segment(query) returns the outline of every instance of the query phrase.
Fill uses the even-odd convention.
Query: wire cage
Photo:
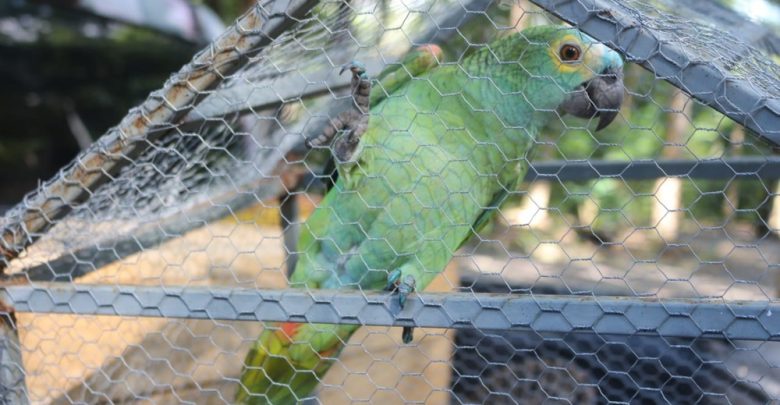
[[[772,24],[757,22],[718,2],[576,0],[490,1],[484,0],[378,1],[259,0],[225,32],[67,166],[4,215],[0,243],[5,318],[0,359],[0,392],[4,403],[230,403],[768,403],[780,400],[780,324],[777,320],[780,206],[777,196],[780,162],[772,153],[780,138],[780,40]],[[592,61],[605,69],[578,73],[611,85],[619,78],[621,108],[605,107],[594,85],[555,76]],[[549,104],[538,88],[547,89],[558,104]],[[552,39],[537,40],[543,24]],[[573,45],[577,55],[562,52]]]

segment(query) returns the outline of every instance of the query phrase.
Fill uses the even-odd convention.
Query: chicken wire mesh
[[[778,140],[777,41],[772,30],[710,3],[538,1],[552,16],[526,2],[457,1],[259,2],[226,33],[58,175],[4,216],[2,248],[8,284],[4,298],[16,307],[17,343],[7,334],[1,378],[6,402],[83,403],[211,403],[254,402],[525,403],[557,402],[766,403],[778,398],[776,292],[779,163],[761,139]],[[624,54],[625,100],[612,125],[596,133],[594,124],[614,112],[591,86],[558,82],[566,97],[589,95],[589,105],[532,108],[525,111],[545,125],[507,114],[505,99],[524,106],[538,102],[533,86],[505,89],[499,72],[470,70],[478,58],[541,84],[555,79],[519,54],[507,59],[496,39],[523,38],[523,27],[560,23],[555,14]],[[406,155],[390,155],[383,172],[362,160],[348,175],[375,179],[377,188],[358,196],[364,204],[341,212],[321,196],[355,194],[343,176],[336,185],[330,150],[342,151],[344,134],[331,146],[307,147],[342,111],[359,109],[362,95],[352,96],[354,83],[372,85],[369,114],[352,114],[348,124],[358,132],[365,117],[368,141],[357,142],[356,156],[417,143]],[[444,248],[445,262],[412,282],[432,293],[411,294],[402,310],[399,294],[381,291],[402,259],[441,251],[434,242],[465,238],[459,249]],[[312,263],[312,247],[295,243],[325,227],[337,233],[313,238],[320,246],[351,231],[370,244],[391,245],[392,257],[380,259],[335,246],[324,263]],[[549,49],[556,67],[577,65],[588,54],[612,55],[600,45],[579,46],[588,38],[555,28],[550,35],[575,35],[562,44],[530,39],[520,48]],[[427,105],[410,87],[445,85],[404,59],[421,51],[424,69],[449,69],[452,80],[468,73],[458,90],[436,89],[425,97],[466,100],[466,109],[441,100]],[[522,184],[504,181],[497,200],[477,198],[485,179],[518,164],[531,166]],[[425,209],[452,208],[451,199],[493,214],[491,221],[427,214]],[[375,231],[354,226],[379,211],[397,215],[397,227]],[[515,130],[524,133],[534,144],[512,158],[506,140]],[[410,182],[432,188],[414,191],[393,168],[418,165]],[[611,60],[609,69],[585,69],[587,75],[613,82],[619,77]],[[432,144],[415,120],[444,123]],[[446,134],[469,131],[458,154],[449,149]],[[399,208],[387,195],[412,195],[419,209]],[[493,148],[503,160],[485,168],[477,151]],[[475,81],[492,84],[487,101],[472,94]],[[306,222],[319,208],[339,225]],[[404,232],[420,237],[402,251],[396,245]],[[486,113],[509,121],[470,126]],[[356,332],[324,324],[367,325]],[[396,290],[413,287],[403,272]],[[579,55],[570,61],[563,49],[572,44]],[[414,115],[407,125],[393,107]],[[452,186],[435,195],[437,181]],[[414,341],[403,342],[413,326]]]

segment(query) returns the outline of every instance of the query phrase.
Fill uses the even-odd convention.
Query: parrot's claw
[[[306,148],[316,148],[330,145],[333,154],[339,163],[343,163],[351,161],[362,135],[366,132],[368,125],[370,102],[371,81],[368,77],[364,63],[353,61],[341,67],[340,74],[348,70],[352,72],[351,87],[351,93],[353,100],[352,108],[343,111],[336,117],[330,120],[329,125],[326,125],[321,134],[314,138],[305,140]]]
[[[413,338],[414,328],[412,327],[404,327],[402,331],[402,340],[404,344],[408,344],[412,342]]]
[[[401,308],[404,309],[409,294],[414,292],[416,283],[415,279],[411,275],[407,275],[402,281],[398,283],[397,289],[399,294],[399,303]]]
[[[402,278],[402,274],[400,270],[395,270],[389,273],[385,290],[393,292],[397,292],[399,296],[399,303],[402,310],[404,308],[409,294],[415,291],[416,281],[413,276],[407,275]]]
[[[348,70],[352,72],[353,76],[362,79],[366,78],[366,68],[364,64],[360,62],[354,60],[350,62],[341,66],[339,74],[343,74],[344,72]]]
[[[394,270],[388,274],[386,291],[397,292],[399,296],[399,305],[402,310],[405,306],[409,294],[415,291],[416,281],[413,276],[409,275],[402,277],[402,272],[399,270]],[[402,333],[402,341],[406,344],[410,343],[413,339],[414,327],[404,327]]]
[[[394,270],[388,274],[387,283],[385,290],[389,291],[393,291],[396,289],[398,281],[399,281],[402,274],[403,273],[399,270]]]

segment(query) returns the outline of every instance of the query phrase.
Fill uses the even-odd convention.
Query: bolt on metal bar
[[[540,334],[550,333],[589,332],[613,335],[654,334],[671,337],[716,337],[740,340],[765,340],[780,341],[780,303],[761,301],[726,301],[722,299],[666,299],[633,297],[525,295],[471,293],[435,293],[413,294],[402,311],[396,296],[380,291],[286,289],[282,290],[254,289],[212,286],[166,287],[44,283],[37,285],[10,286],[0,290],[0,295],[14,305],[18,312],[154,317],[235,321],[279,321],[443,328],[471,328],[501,330],[531,330]]]
[[[534,3],[602,42],[618,50],[632,62],[637,62],[646,69],[702,102],[748,128],[775,145],[780,145],[780,98],[775,94],[765,94],[746,80],[737,78],[710,62],[694,60],[680,46],[660,40],[650,29],[646,29],[641,21],[621,11],[620,3],[609,0],[530,0]]]
[[[292,0],[283,14],[268,14],[263,6],[258,4],[241,17],[225,33],[168,80],[162,89],[151,94],[141,106],[130,111],[117,127],[113,128],[51,179],[25,197],[21,203],[7,212],[2,221],[0,232],[0,269],[4,267],[77,205],[86,200],[97,187],[113,178],[121,168],[129,164],[156,140],[175,130],[175,124],[210,94],[211,90],[250,61],[250,56],[257,54],[304,17],[317,4],[318,0]]]

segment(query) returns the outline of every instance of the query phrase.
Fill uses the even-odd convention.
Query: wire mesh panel
[[[91,147],[4,216],[1,245],[5,303],[17,307],[9,325],[18,332],[18,356],[4,355],[0,380],[8,402],[63,403],[626,403],[766,403],[778,400],[778,280],[780,212],[777,196],[780,163],[769,144],[780,140],[778,39],[772,27],[741,17],[735,9],[708,3],[573,1],[365,1],[259,1],[226,32]]]

